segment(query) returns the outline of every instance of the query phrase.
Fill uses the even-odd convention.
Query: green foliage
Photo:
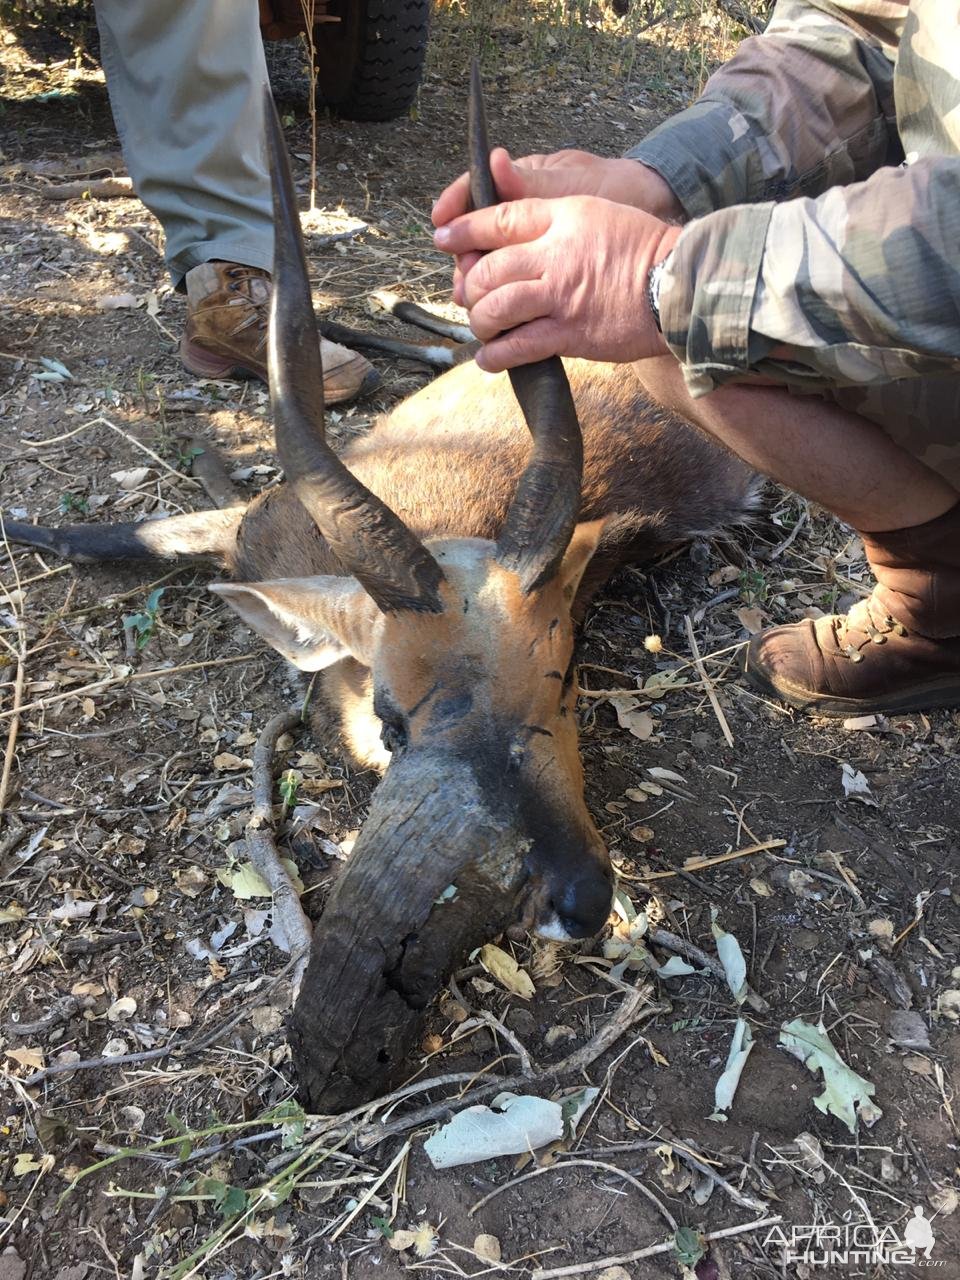
[[[148,643],[154,632],[159,614],[160,601],[165,589],[159,586],[153,590],[147,598],[143,612],[124,616],[123,621],[124,629],[132,631],[136,637],[135,642],[138,651],[142,651]]]
[[[296,800],[298,789],[301,779],[301,775],[293,769],[287,769],[281,777],[279,784],[279,789],[281,797],[285,806],[289,807],[293,806]]]
[[[241,1188],[233,1186],[215,1178],[203,1178],[198,1185],[198,1189],[202,1194],[210,1196],[213,1200],[215,1206],[225,1220],[234,1218],[245,1211],[248,1205],[248,1193]]]
[[[74,513],[86,514],[89,510],[89,505],[87,499],[80,495],[67,492],[61,495],[59,502],[60,513],[64,515]]]
[[[769,591],[765,577],[762,570],[752,568],[743,570],[739,577],[739,584],[741,595],[747,605],[762,604],[768,599]]]

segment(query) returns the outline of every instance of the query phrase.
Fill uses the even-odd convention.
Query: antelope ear
[[[280,579],[249,584],[223,582],[210,584],[210,590],[221,596],[240,617],[272,647],[299,669],[310,672],[323,669],[349,655],[365,666],[370,666],[381,614],[371,598],[354,578],[334,576]]]
[[[575,528],[559,569],[558,577],[565,598],[570,601],[574,599],[584,574],[599,544],[606,520],[602,518],[597,520],[580,522]]]

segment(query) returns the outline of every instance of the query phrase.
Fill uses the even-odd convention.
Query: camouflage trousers
[[[812,394],[817,394],[879,426],[892,441],[943,478],[960,493],[960,376],[904,378],[884,384],[822,388]]]

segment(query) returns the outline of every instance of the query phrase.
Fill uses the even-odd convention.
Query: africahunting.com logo
[[[777,1226],[771,1228],[764,1240],[765,1247],[778,1255],[780,1264],[804,1263],[809,1266],[865,1264],[908,1265],[915,1267],[942,1267],[945,1262],[932,1257],[936,1241],[932,1225],[921,1206],[916,1206],[914,1214],[900,1230],[866,1221],[832,1224]]]

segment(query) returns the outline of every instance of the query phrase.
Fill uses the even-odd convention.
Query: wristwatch
[[[650,268],[647,283],[647,294],[650,307],[657,329],[662,333],[659,302],[663,276],[672,255],[668,254],[663,260]]]

